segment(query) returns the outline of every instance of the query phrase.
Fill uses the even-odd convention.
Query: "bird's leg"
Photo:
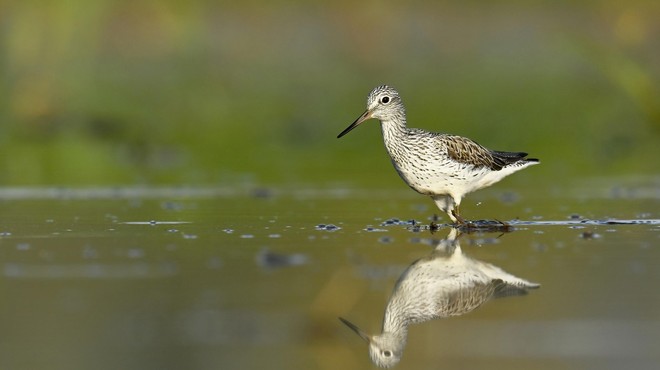
[[[467,221],[459,215],[459,205],[456,205],[454,209],[451,212],[452,216],[456,219],[455,225],[465,228],[470,229],[474,227],[474,225],[471,221]]]
[[[494,220],[499,223],[500,223],[500,226],[507,227],[511,226],[507,223],[503,221],[496,219]]]
[[[436,195],[432,197],[437,204],[438,208],[447,214],[455,226],[464,225],[466,224],[466,221],[460,216],[459,211],[460,198],[455,198],[454,196],[446,194],[441,195]]]
[[[459,207],[458,205],[454,208],[456,209],[451,210],[451,212],[452,216],[456,219],[456,223],[459,225],[464,225],[467,223],[459,214]]]

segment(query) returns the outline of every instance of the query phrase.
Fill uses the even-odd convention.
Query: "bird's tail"
[[[539,159],[533,158],[526,158],[529,153],[523,152],[512,152],[496,151],[492,151],[491,153],[496,162],[502,167],[506,167],[506,166],[520,161],[524,162],[535,163],[540,163]]]

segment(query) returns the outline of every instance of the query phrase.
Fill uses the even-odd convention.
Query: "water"
[[[343,316],[370,333],[378,333],[387,301],[399,276],[414,261],[428,256],[437,242],[448,236],[449,229],[443,225],[435,232],[411,226],[411,219],[426,227],[435,211],[432,202],[405,189],[399,191],[331,190],[142,188],[138,189],[5,189],[0,192],[0,369],[173,369],[192,368],[359,369],[372,367],[365,343],[337,319]],[[485,190],[468,198],[461,210],[467,218],[495,218],[510,222],[513,231],[465,233],[459,238],[463,252],[471,258],[494,265],[514,275],[542,285],[527,295],[494,299],[462,316],[412,325],[399,368],[489,368],[581,369],[656,368],[660,360],[656,347],[660,339],[659,243],[660,239],[660,199],[657,186],[586,186],[567,190],[527,191]]]

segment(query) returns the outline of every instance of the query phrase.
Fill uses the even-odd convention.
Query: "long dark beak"
[[[371,339],[369,335],[368,335],[363,331],[355,325],[347,320],[341,317],[339,317],[340,320],[364,340],[368,343],[372,340]]]
[[[352,130],[366,120],[367,120],[371,118],[371,113],[368,109],[348,127],[337,136],[337,138],[340,138]]]

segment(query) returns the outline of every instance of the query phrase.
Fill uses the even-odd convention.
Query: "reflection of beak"
[[[337,136],[337,138],[340,138],[352,130],[366,120],[367,120],[371,118],[371,111],[367,110],[357,119],[348,127]]]
[[[340,320],[357,334],[364,340],[368,343],[372,340],[371,339],[369,335],[368,335],[354,324],[343,318],[339,317]]]

